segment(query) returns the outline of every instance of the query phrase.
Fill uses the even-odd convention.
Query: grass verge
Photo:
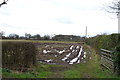
[[[38,63],[37,66],[35,66],[33,71],[23,72],[19,72],[11,71],[7,72],[9,71],[2,71],[2,74],[3,78],[46,78],[52,74],[51,69],[54,65],[48,64],[44,64]]]
[[[85,47],[85,50],[88,54],[90,51],[91,55],[91,59],[88,59],[86,63],[77,64],[72,67],[73,68],[64,72],[64,77],[67,78],[120,78],[118,77],[113,74],[108,70],[104,68],[100,65],[100,56],[95,52],[96,51],[89,46],[87,45],[83,46]]]

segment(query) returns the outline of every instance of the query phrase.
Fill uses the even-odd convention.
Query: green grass
[[[4,74],[3,72],[3,79],[4,77],[7,78],[45,78],[51,74],[51,72],[42,72],[36,75],[37,74],[30,72],[32,73],[27,72],[29,73],[22,73],[18,74],[14,73],[9,73],[5,72]]]
[[[29,73],[24,73],[20,74],[12,73],[3,72],[3,79],[4,77],[7,78],[34,78],[35,76],[33,74]]]
[[[77,64],[72,67],[72,69],[65,71],[64,74],[65,78],[119,78],[117,76],[113,75],[110,71],[106,69],[101,66],[100,65],[100,60],[99,55],[96,54],[95,51],[88,46],[85,47],[89,47],[87,48],[91,49],[92,53],[92,59],[90,60],[86,63]]]
[[[45,64],[38,64],[36,67],[35,66],[33,71],[25,72],[13,73],[12,71],[10,72],[3,71],[2,73],[3,77],[7,78],[5,77],[10,78],[45,78],[52,74],[51,70],[50,70],[53,65]]]
[[[38,63],[37,66],[35,66],[33,71],[24,72],[14,73],[13,72],[13,71],[8,72],[4,70],[2,73],[3,78],[47,78],[54,74],[55,72],[55,70],[56,72],[58,68],[63,68],[63,66],[61,65],[56,65],[48,64]]]

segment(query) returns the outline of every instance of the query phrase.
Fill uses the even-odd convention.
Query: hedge
[[[101,48],[102,48],[112,51],[114,55],[113,57],[114,59],[114,69],[115,71],[114,72],[119,75],[120,75],[120,34],[113,34],[109,35],[100,35],[93,37],[87,39],[86,42],[89,46],[90,45],[97,50],[98,53],[101,53],[99,52]]]
[[[112,34],[110,35],[98,35],[94,37],[87,38],[86,42],[89,46],[90,45],[98,51],[102,48],[106,49],[111,50],[117,46],[119,43],[120,45],[120,34]]]
[[[112,43],[113,41],[112,45],[115,45],[114,51],[113,55],[114,53],[114,69],[115,71],[114,72],[118,75],[120,75],[120,34],[112,34],[111,37]]]
[[[2,67],[5,68],[11,69],[13,70],[24,71],[31,67],[32,65],[33,67],[36,63],[36,54],[37,50],[34,44],[26,42],[2,42]]]

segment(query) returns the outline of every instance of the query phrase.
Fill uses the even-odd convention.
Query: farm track
[[[64,78],[64,73],[62,72],[69,70],[70,68],[70,66],[68,65],[63,65],[60,67],[52,67],[55,68],[51,71],[54,73],[47,78]]]
[[[48,43],[50,44],[45,43],[47,44],[43,44],[37,45],[37,47],[39,51],[38,55],[37,56],[37,61],[40,63],[52,64],[57,65],[61,65],[61,67],[53,67],[52,71],[53,73],[54,74],[48,77],[51,78],[64,78],[64,72],[73,68],[74,65],[79,64],[86,63],[90,57],[90,54],[85,52],[84,49],[84,45],[82,44],[73,43],[67,44],[62,43],[58,44],[54,43],[56,44]],[[88,73],[83,73],[83,76],[88,78],[90,77]]]
[[[68,45],[64,44],[48,44],[40,45],[38,44],[37,46],[38,50],[37,61],[41,63],[56,64],[71,64],[78,63],[82,62],[85,58],[86,56],[86,52],[84,52],[83,45],[81,44],[66,44]]]

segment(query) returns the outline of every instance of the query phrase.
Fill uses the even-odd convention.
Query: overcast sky
[[[7,35],[11,33],[15,33],[20,35],[24,35],[26,32],[31,34],[33,35],[38,33],[39,34],[42,36],[47,34],[51,35],[56,34],[73,35],[77,35],[84,36],[86,27],[87,25],[88,31],[88,36],[93,36],[98,34],[107,33],[111,34],[112,33],[117,33],[118,31],[118,24],[117,17],[115,14],[111,14],[105,11],[105,8],[113,1],[111,0],[9,0],[7,5],[5,5],[1,6],[0,11],[0,30],[5,31],[6,36]],[[4,0],[0,0],[1,3]]]

